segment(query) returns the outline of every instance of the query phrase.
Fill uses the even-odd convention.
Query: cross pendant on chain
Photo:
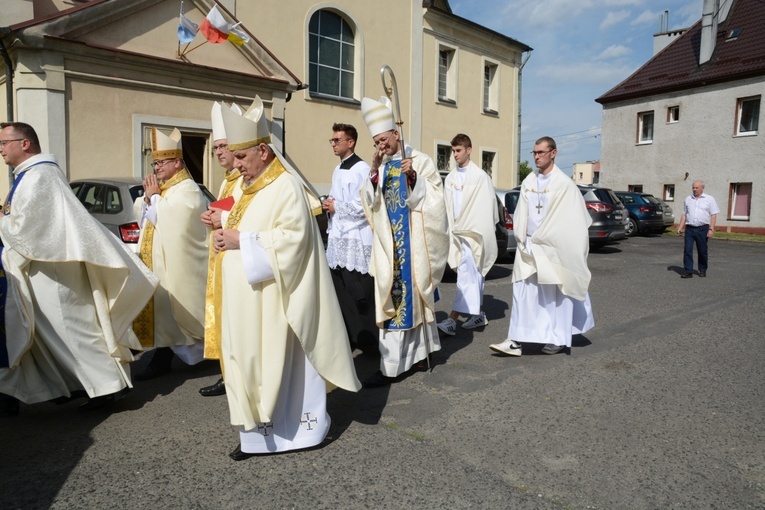
[[[541,210],[543,207],[541,203],[542,202],[538,202],[538,204],[539,205],[535,206],[538,212],[538,214],[541,214]]]

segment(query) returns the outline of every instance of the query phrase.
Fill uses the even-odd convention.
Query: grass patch
[[[728,240],[742,241],[756,243],[765,243],[765,236],[763,235],[742,233],[732,233],[716,230],[713,239]],[[678,236],[676,228],[670,228],[663,235]]]

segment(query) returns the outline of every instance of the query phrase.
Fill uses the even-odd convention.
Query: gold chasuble
[[[205,334],[204,357],[208,359],[220,359],[220,346],[219,337],[215,331],[215,303],[213,295],[214,283],[216,277],[215,260],[215,251],[212,241],[209,245],[208,272],[205,297]],[[237,187],[241,177],[239,170],[235,169],[225,175],[225,179],[221,186],[219,194],[217,198],[220,200],[233,196],[236,202],[238,201],[242,192],[241,186]],[[211,339],[218,339],[216,342]]]
[[[207,228],[198,220],[207,207],[203,194],[186,169],[182,170],[160,185],[160,198],[154,205],[156,212],[156,225],[146,218],[141,231],[139,258],[160,278],[160,284],[153,297],[134,322],[134,330],[144,348],[192,345],[204,336],[204,303],[208,253]]]

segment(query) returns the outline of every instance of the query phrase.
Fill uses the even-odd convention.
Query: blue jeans
[[[684,268],[687,273],[693,273],[693,244],[696,243],[698,258],[698,268],[699,272],[706,272],[708,265],[708,253],[707,236],[709,229],[709,225],[704,225],[696,227],[686,225],[684,240]]]

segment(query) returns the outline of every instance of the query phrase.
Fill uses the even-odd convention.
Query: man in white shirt
[[[470,160],[473,144],[466,134],[457,134],[451,142],[452,151],[457,167],[450,172],[444,183],[444,196],[449,227],[449,264],[457,273],[457,290],[453,308],[448,318],[438,324],[439,330],[450,336],[456,333],[458,319],[461,313],[471,316],[462,325],[462,329],[472,329],[488,325],[488,319],[481,309],[484,289],[485,277],[496,259],[498,251],[494,229],[499,220],[494,189],[489,175]]]
[[[695,243],[697,248],[699,277],[705,277],[708,266],[708,238],[713,237],[717,216],[719,209],[714,198],[704,193],[705,186],[703,181],[694,181],[692,185],[692,195],[685,198],[683,213],[678,229],[678,235],[685,233],[684,242],[684,273],[681,278],[693,278],[693,244]]]
[[[361,189],[369,177],[370,166],[355,153],[358,133],[355,127],[349,124],[335,123],[332,128],[333,134],[329,141],[335,155],[341,159],[334,171],[330,193],[322,204],[322,208],[329,216],[328,236],[326,256],[352,348],[357,348],[368,354],[379,354],[378,339],[379,331],[375,323],[374,292],[374,281],[369,272],[369,265],[372,249],[373,234],[365,215],[361,201]]]

